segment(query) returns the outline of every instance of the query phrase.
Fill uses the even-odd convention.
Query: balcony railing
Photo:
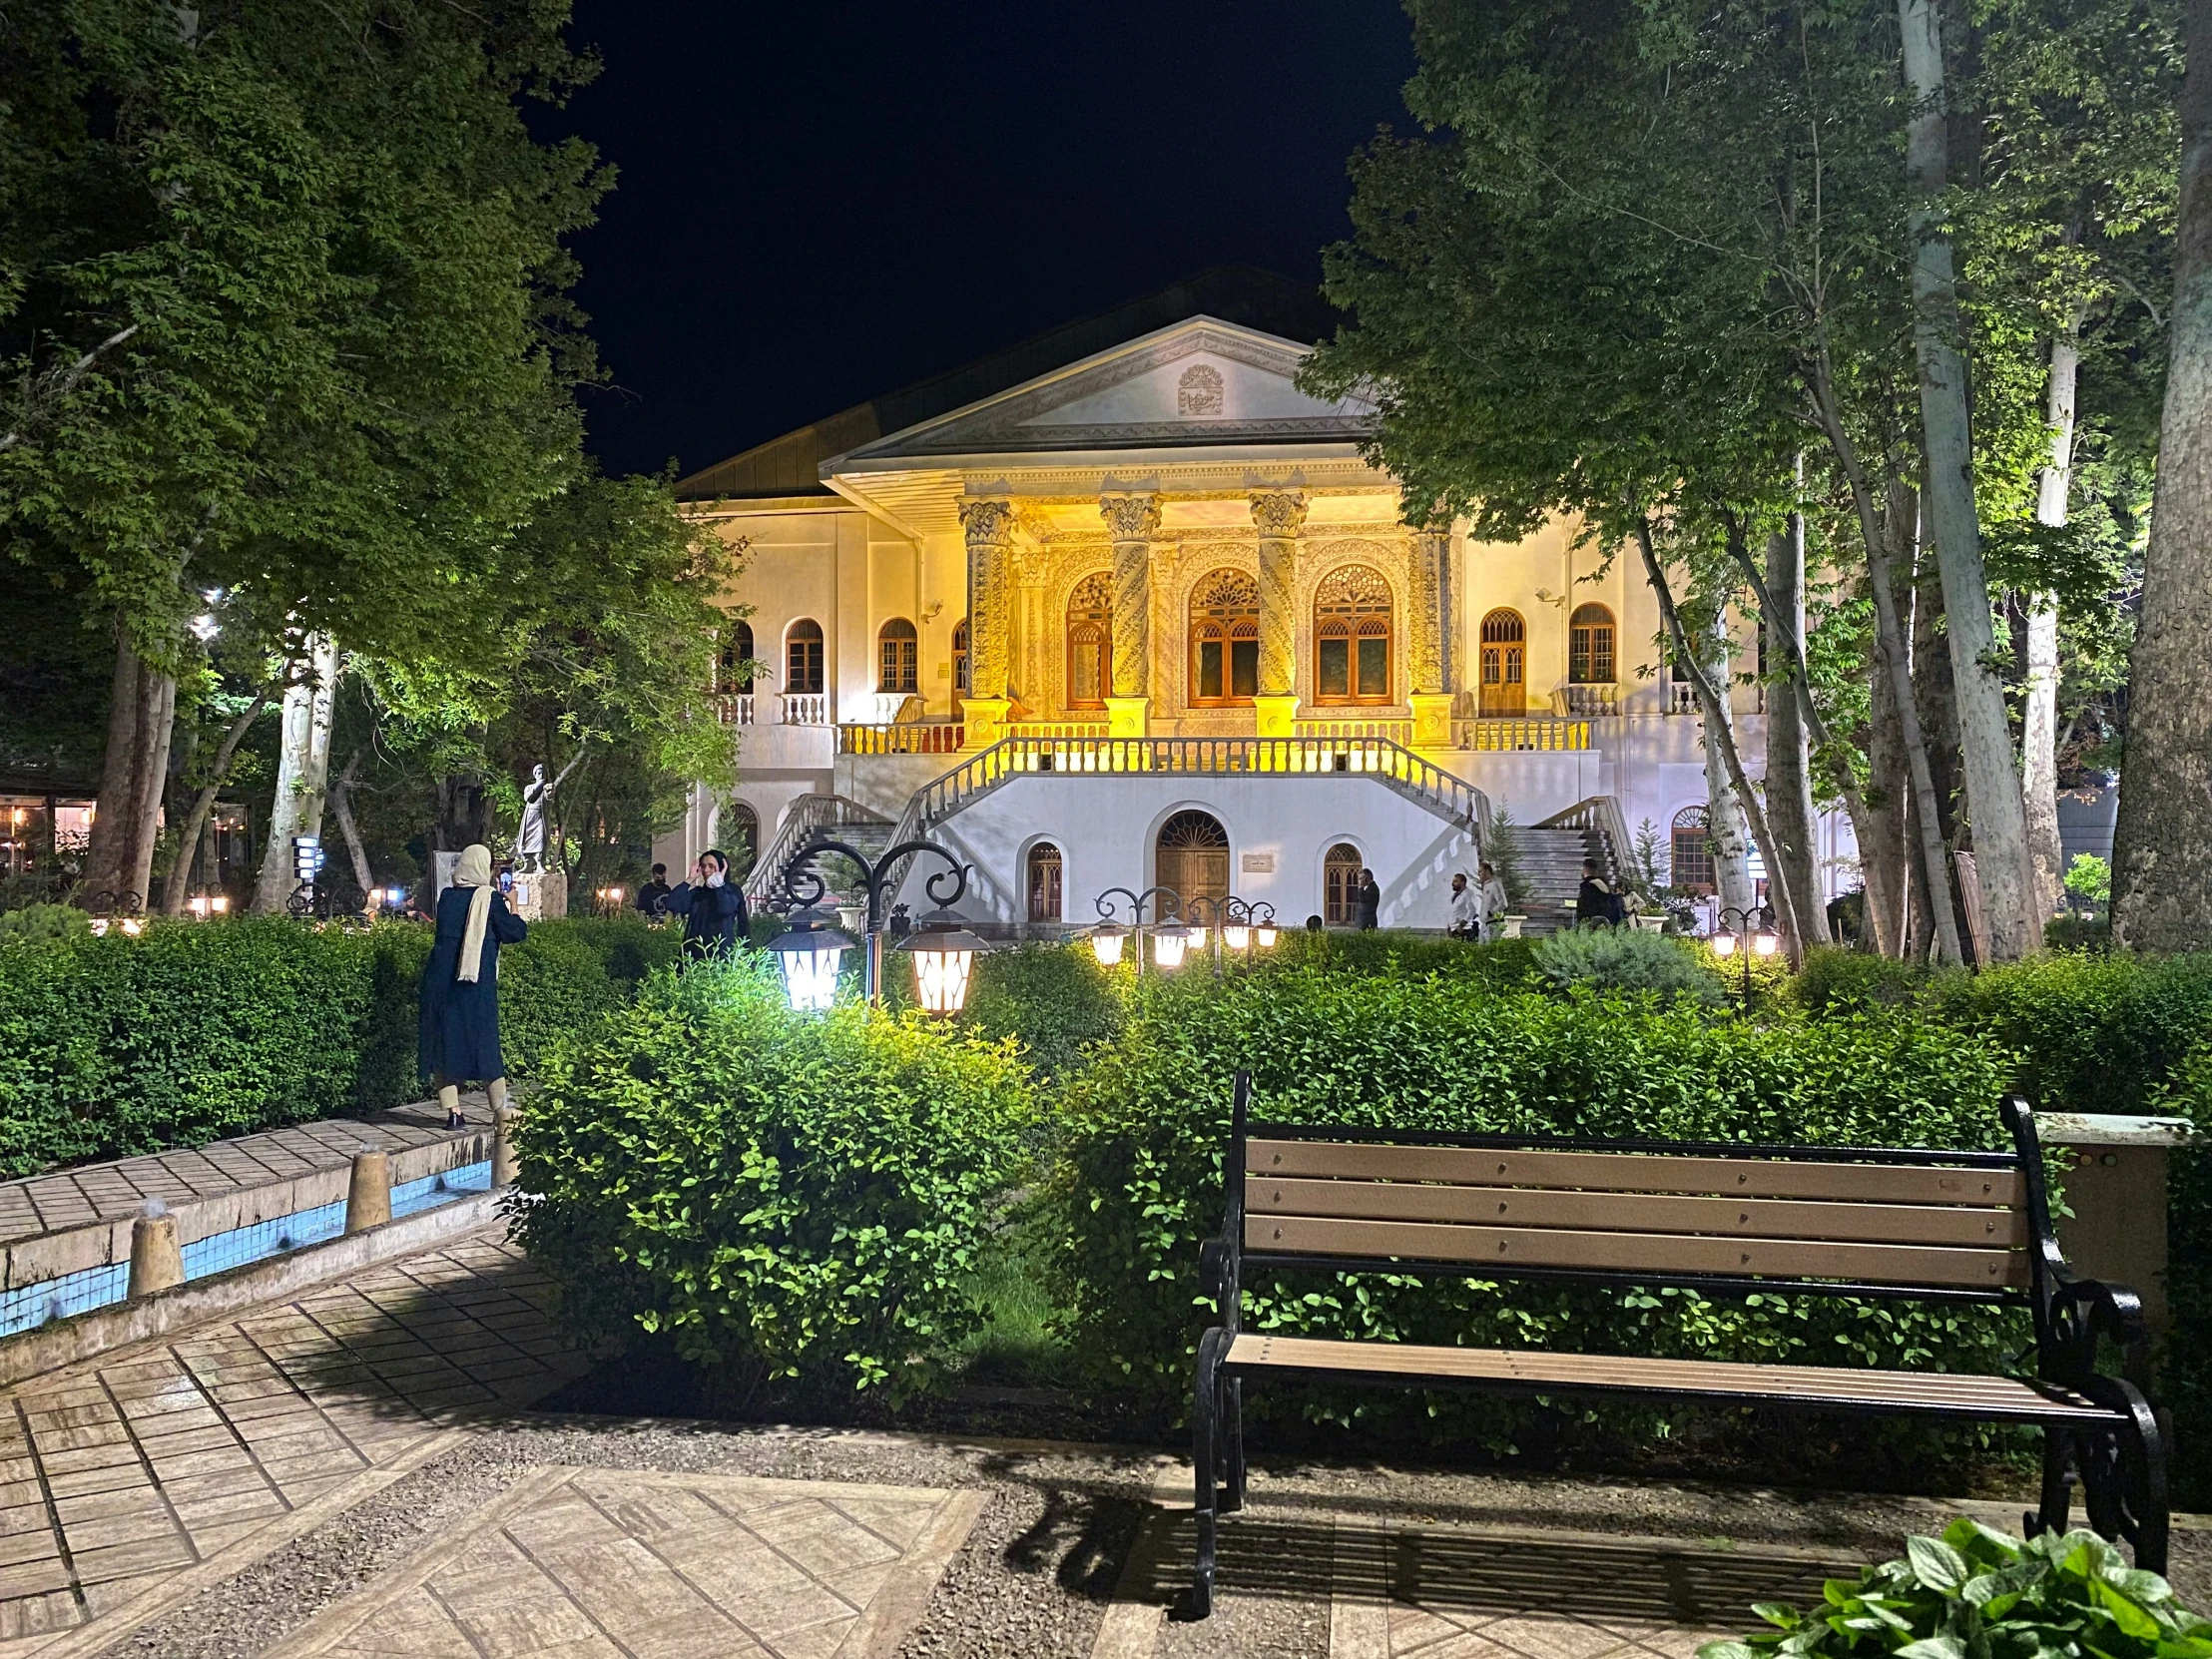
[[[719,694],[718,701],[721,724],[728,726],[746,727],[756,724],[756,696],[751,693]]]
[[[784,694],[781,701],[783,724],[795,726],[824,726],[830,724],[829,699],[827,693]]]
[[[1619,715],[1619,687],[1611,683],[1575,683],[1556,688],[1552,694],[1553,711],[1556,716],[1580,718],[1611,718]]]
[[[1413,724],[1410,718],[1335,719],[1297,719],[1292,727],[1296,739],[1329,740],[1374,739],[1404,745],[1411,743]]]
[[[1584,720],[1492,718],[1453,722],[1455,747],[1480,752],[1555,752],[1588,750],[1589,746],[1589,725]]]
[[[1061,740],[1102,740],[1109,736],[1110,727],[1107,721],[1025,721],[1011,722],[1006,733],[1012,739],[1030,741]]]
[[[844,724],[837,727],[837,753],[844,755],[950,755],[960,751],[964,736],[964,725],[907,723],[880,725]]]

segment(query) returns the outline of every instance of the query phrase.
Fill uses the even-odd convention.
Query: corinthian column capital
[[[1015,509],[1012,501],[1002,497],[965,497],[958,504],[958,511],[967,540],[971,543],[984,543],[1004,545],[1010,541],[1015,521]]]
[[[1267,537],[1286,537],[1295,535],[1303,524],[1307,511],[1307,497],[1302,490],[1280,490],[1255,493],[1249,498],[1253,520],[1261,535]]]
[[[1148,492],[1110,492],[1101,496],[1100,511],[1114,541],[1148,540],[1157,533],[1162,521],[1158,495]]]

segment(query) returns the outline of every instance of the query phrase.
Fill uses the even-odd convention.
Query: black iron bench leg
[[[2167,1570],[2169,1521],[2166,1441],[2163,1426],[2138,1389],[2114,1378],[2095,1378],[2082,1391],[2125,1410],[2125,1418],[2111,1430],[2079,1434],[2076,1443],[2084,1506],[2090,1525],[2106,1538],[2131,1543],[2137,1568],[2162,1574]]]
[[[1217,1327],[1202,1338],[1197,1359],[1193,1416],[1194,1507],[1197,1533],[1191,1616],[1195,1621],[1210,1615],[1216,1556],[1216,1475],[1219,1450],[1219,1370],[1226,1335]]]
[[[1244,1509],[1246,1494],[1246,1468],[1242,1416],[1242,1379],[1234,1377],[1228,1380],[1223,1389],[1224,1436],[1227,1456],[1226,1489],[1222,1510],[1230,1514]]]
[[[2042,1530],[2063,1534],[2067,1529],[2071,1503],[2072,1476],[2070,1466],[2074,1453],[2074,1441],[2071,1432],[2054,1425],[2045,1429],[2042,1475],[2038,1508],[2023,1515],[2023,1536],[2033,1536]]]

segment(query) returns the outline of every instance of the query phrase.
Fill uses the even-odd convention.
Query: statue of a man
[[[516,845],[518,864],[524,870],[534,871],[541,868],[544,854],[546,815],[553,789],[546,778],[544,765],[533,765],[532,782],[524,789],[522,818]]]

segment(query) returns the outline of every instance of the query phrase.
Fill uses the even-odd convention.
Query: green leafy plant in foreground
[[[1816,1656],[1893,1654],[1914,1659],[2212,1659],[2212,1623],[2181,1606],[2163,1577],[2129,1566],[2118,1548],[2086,1529],[2019,1540],[1961,1517],[1936,1538],[1909,1536],[1906,1557],[1862,1569],[1859,1581],[1829,1580],[1823,1605],[1807,1614],[1783,1603],[1758,1603],[1753,1610],[1773,1628],[1742,1639],[1706,1643],[1698,1659],[1805,1659]]]

